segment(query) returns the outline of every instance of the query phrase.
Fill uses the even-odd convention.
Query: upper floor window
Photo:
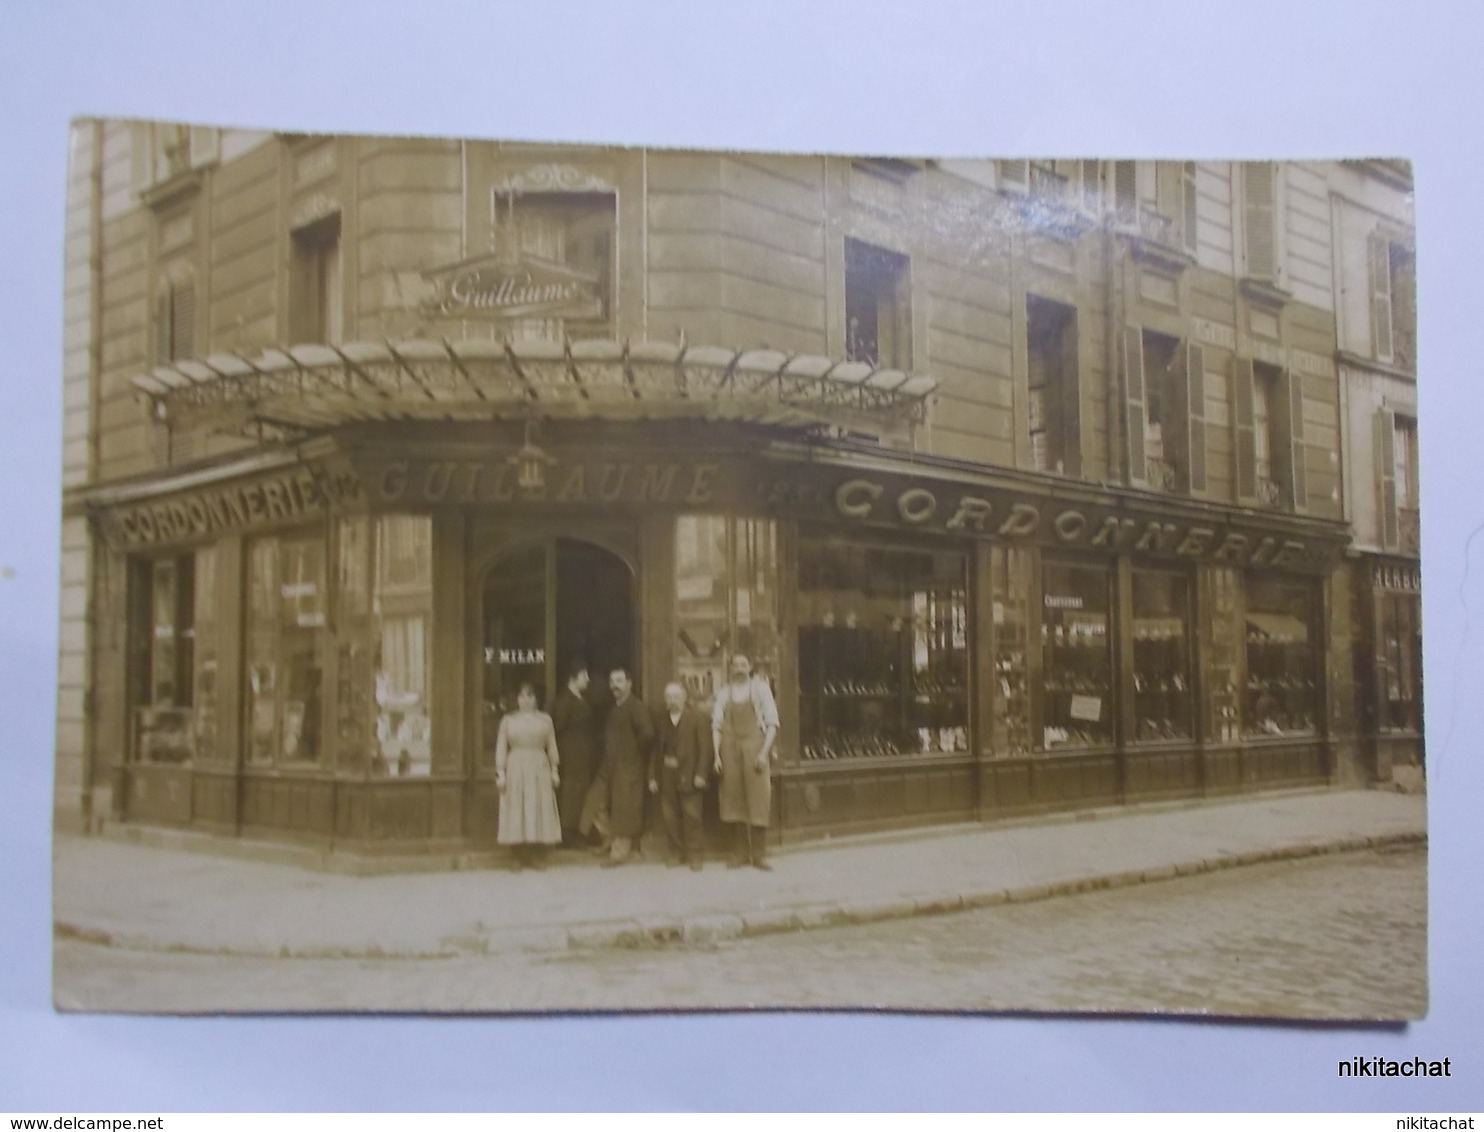
[[[910,364],[909,262],[906,256],[853,239],[845,240],[845,352],[848,359],[886,368],[908,368]]]
[[[1179,342],[1175,339],[1146,330],[1142,335],[1144,362],[1144,441],[1146,461],[1145,478],[1151,487],[1174,488],[1176,475],[1169,448],[1167,432],[1173,423],[1169,414],[1170,388]]]
[[[1408,554],[1420,554],[1420,543],[1417,438],[1417,423],[1414,417],[1401,415],[1388,407],[1376,412],[1374,442],[1380,542],[1383,548],[1398,550]]]
[[[1274,283],[1278,282],[1280,274],[1280,234],[1278,165],[1273,162],[1244,162],[1239,164],[1242,211],[1244,270],[1248,277]]]
[[[577,283],[578,300],[568,298],[558,305],[532,303],[527,311],[511,311],[515,333],[527,337],[562,338],[607,337],[611,331],[614,300],[616,197],[610,192],[496,192],[492,198],[492,246],[497,255],[513,263],[519,263],[546,279],[552,273],[564,281]]]
[[[154,329],[156,364],[164,364],[193,356],[196,309],[195,285],[193,279],[187,277],[164,280],[157,293]]]
[[[159,122],[136,122],[133,128],[130,141],[131,161],[131,180],[136,191],[143,192],[167,183],[197,168],[217,161],[220,153],[220,129]]]
[[[1308,507],[1302,376],[1239,356],[1233,360],[1232,394],[1237,502],[1303,510]]]
[[[1026,334],[1028,382],[1028,407],[1031,465],[1037,470],[1077,475],[1081,469],[1078,454],[1079,396],[1076,309],[1028,294],[1026,301]]]
[[[1095,213],[1101,204],[1101,164],[1098,160],[1050,159],[998,160],[998,183],[1007,191],[1025,194],[1039,200]]]
[[[344,299],[341,248],[341,220],[338,212],[294,232],[292,239],[289,313],[291,338],[297,343],[334,343],[343,340]]]
[[[1192,254],[1196,251],[1198,244],[1198,202],[1196,172],[1196,163],[1192,161],[1179,162],[1161,161],[1156,164],[1155,189],[1156,211],[1161,218],[1163,231],[1168,243]]]
[[[1410,246],[1379,233],[1371,236],[1369,248],[1369,280],[1372,314],[1373,346],[1376,358],[1408,368],[1415,368],[1416,355],[1415,254]]]

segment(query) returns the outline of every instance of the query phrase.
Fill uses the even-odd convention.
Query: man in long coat
[[[643,828],[648,755],[655,738],[654,726],[649,708],[632,695],[632,685],[627,669],[617,668],[610,675],[610,689],[614,697],[614,706],[608,711],[604,729],[604,756],[609,786],[609,822],[612,838],[611,853],[604,866],[621,865],[629,859]]]
[[[665,712],[657,722],[658,737],[652,748],[649,764],[649,790],[659,796],[667,841],[667,866],[687,862],[693,871],[702,869],[703,849],[702,810],[708,767],[715,757],[707,716],[686,702],[686,691],[681,684],[672,682],[665,689]]]
[[[579,664],[571,673],[567,683],[554,699],[551,714],[557,744],[561,757],[562,772],[558,800],[563,837],[569,844],[577,841],[584,802],[596,768],[597,756],[597,737],[593,710],[585,696],[590,683],[587,667]]]

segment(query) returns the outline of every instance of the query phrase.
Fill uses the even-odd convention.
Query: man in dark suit
[[[649,767],[649,790],[660,797],[662,819],[667,837],[667,866],[688,862],[692,871],[702,869],[702,810],[707,768],[713,757],[709,723],[705,715],[687,704],[685,688],[678,683],[671,683],[664,689],[665,715],[657,723],[657,739],[652,749]]]
[[[611,855],[604,862],[605,867],[620,865],[628,861],[635,843],[642,833],[645,807],[644,785],[648,759],[654,739],[654,727],[650,709],[632,694],[632,684],[626,668],[615,668],[609,678],[614,700],[604,723],[604,756],[609,795],[609,821],[611,836]]]

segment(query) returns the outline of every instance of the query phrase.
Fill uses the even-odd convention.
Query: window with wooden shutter
[[[1113,165],[1113,190],[1115,215],[1120,223],[1135,223],[1138,218],[1138,196],[1137,163],[1133,161],[1115,161]]]
[[[146,122],[132,122],[129,131],[129,148],[131,188],[137,193],[141,193],[150,187],[151,183],[153,145],[151,124]]]
[[[1198,249],[1198,200],[1195,162],[1183,162],[1182,166],[1181,181],[1181,223],[1182,247],[1193,255]]]
[[[1277,205],[1277,165],[1271,162],[1246,162],[1241,164],[1245,263],[1247,276],[1269,281],[1276,281],[1278,264]]]
[[[1415,253],[1409,245],[1394,242],[1389,245],[1391,310],[1392,314],[1392,359],[1396,365],[1411,369],[1416,366],[1416,326]]]
[[[1026,300],[1026,347],[1029,404],[1028,413],[1031,465],[1038,470],[1080,476],[1080,390],[1079,386],[1076,309],[1029,294]]]
[[[1142,484],[1146,481],[1147,469],[1145,434],[1146,419],[1145,398],[1145,375],[1142,330],[1136,326],[1128,326],[1124,332],[1124,368],[1125,372],[1127,479],[1130,484]]]
[[[184,281],[173,285],[171,289],[171,360],[194,357],[195,301],[195,289],[192,282]]]
[[[205,127],[189,127],[189,148],[190,164],[194,167],[211,164],[219,160],[220,148],[220,129]]]
[[[1080,165],[1080,187],[1082,207],[1087,211],[1095,214],[1099,211],[1101,202],[1100,163],[1096,160],[1081,160]]]
[[[1373,460],[1377,487],[1378,531],[1382,547],[1389,550],[1396,549],[1400,543],[1397,486],[1395,475],[1396,459],[1396,414],[1392,409],[1382,408],[1374,415]]]
[[[1307,450],[1304,427],[1302,376],[1286,369],[1279,373],[1277,384],[1281,394],[1282,427],[1279,431],[1281,435],[1275,438],[1273,457],[1276,476],[1283,490],[1286,503],[1295,510],[1307,510],[1306,462]]]
[[[998,160],[996,164],[1000,188],[1024,194],[1028,189],[1030,177],[1028,160]]]
[[[1389,241],[1383,235],[1373,234],[1369,239],[1369,274],[1373,335],[1373,348],[1377,359],[1388,361],[1394,356],[1392,285]]]
[[[1207,468],[1205,402],[1205,365],[1204,348],[1198,343],[1191,342],[1186,344],[1184,355],[1183,387],[1185,394],[1184,416],[1186,421],[1185,442],[1186,485],[1190,491],[1204,493],[1207,489]]]
[[[1257,501],[1257,477],[1254,408],[1255,375],[1253,362],[1250,358],[1234,357],[1232,368],[1232,394],[1236,490],[1238,502],[1250,505]]]

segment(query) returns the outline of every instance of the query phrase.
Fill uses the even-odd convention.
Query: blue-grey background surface
[[[1481,277],[1480,19],[1475,4],[1245,0],[1241,5],[849,3],[436,3],[11,3],[0,9],[0,448],[0,1076],[0,1110],[97,1110],[634,1108],[1339,1109],[1451,1111],[1484,1109],[1480,954],[1484,703],[1484,375],[1480,367]],[[1428,1020],[1405,1029],[1293,1027],[1158,1020],[1070,1020],[805,1014],[528,1020],[355,1018],[149,1019],[54,1015],[49,1000],[49,840],[60,448],[62,207],[69,118],[78,113],[346,131],[900,154],[1167,156],[1411,156],[1417,164],[1427,707],[1431,806],[1432,1008]],[[1337,1059],[1359,1056],[1452,1058],[1452,1079],[1423,1082],[1337,1080]]]

